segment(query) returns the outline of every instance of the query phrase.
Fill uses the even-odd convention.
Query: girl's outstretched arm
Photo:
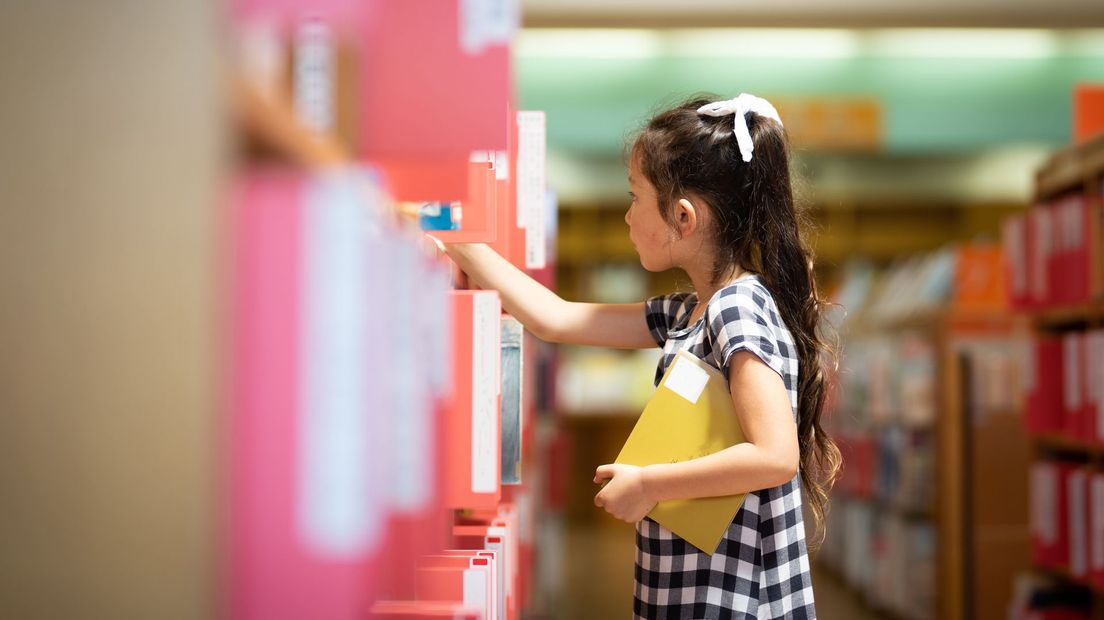
[[[657,346],[647,327],[643,303],[621,304],[584,303],[566,301],[503,258],[488,245],[480,243],[456,243],[443,246],[449,257],[481,288],[499,291],[504,309],[517,319],[532,333],[541,339],[550,342],[619,348],[649,348]]]

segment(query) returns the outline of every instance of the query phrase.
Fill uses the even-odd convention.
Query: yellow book
[[[718,370],[688,352],[680,351],[668,368],[654,394],[645,407],[615,462],[640,466],[684,461],[708,455],[745,441],[732,401],[727,380]],[[744,500],[745,494],[729,496],[666,501],[656,505],[648,516],[704,552],[713,553]]]

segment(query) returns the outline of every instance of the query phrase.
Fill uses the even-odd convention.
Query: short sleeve
[[[672,328],[685,313],[687,306],[692,294],[684,292],[678,292],[649,298],[644,302],[646,323],[653,338],[659,347],[663,347],[668,338],[668,334]]]
[[[745,350],[754,354],[785,379],[784,361],[778,350],[777,332],[766,307],[769,299],[766,293],[753,286],[732,285],[722,290],[711,300],[706,310],[708,325],[706,337],[711,348],[715,366],[728,378],[731,357],[738,351]]]

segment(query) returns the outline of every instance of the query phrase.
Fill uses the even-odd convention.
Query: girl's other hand
[[[608,481],[594,499],[595,505],[603,508],[614,517],[629,523],[635,523],[643,519],[658,502],[648,494],[643,477],[643,468],[625,464],[608,464],[597,467],[594,483]]]
[[[447,252],[445,245],[441,240],[429,233],[423,233],[423,248],[427,254],[434,255],[435,257],[439,257]]]

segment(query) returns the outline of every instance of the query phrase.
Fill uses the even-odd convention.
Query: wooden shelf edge
[[[1021,316],[1026,317],[1037,326],[1045,327],[1104,320],[1104,300],[1096,300],[1089,302],[1073,305],[1030,310],[1021,310],[1015,311]]]
[[[1104,597],[1104,586],[1097,584],[1086,578],[1074,576],[1067,568],[1059,568],[1032,563],[1031,569],[1039,574],[1060,579],[1069,582],[1074,585],[1091,590],[1097,597]]]
[[[280,155],[288,160],[307,167],[320,168],[344,165],[351,161],[351,157],[344,147],[330,137],[322,136],[302,125],[298,120],[290,102],[266,96],[248,80],[237,75],[233,80],[233,104],[236,120],[246,138]]]
[[[832,493],[853,502],[860,502],[869,504],[882,512],[890,513],[909,521],[921,521],[929,524],[934,523],[935,513],[931,508],[922,509],[901,507],[874,496],[862,496],[843,489],[834,489]]]
[[[1104,455],[1104,445],[1093,444],[1078,440],[1072,439],[1058,435],[1044,434],[1042,435],[1036,434],[1034,435],[1029,435],[1031,441],[1035,446],[1053,451],[1079,453],[1094,456]]]
[[[1098,178],[1104,175],[1104,134],[1100,134],[1086,142],[1065,148],[1053,154],[1036,173],[1036,200],[1047,200],[1073,190],[1084,190],[1087,179]]]
[[[981,308],[944,305],[886,319],[872,319],[865,321],[862,327],[842,331],[841,336],[851,339],[881,335],[886,333],[911,330],[933,332],[944,331],[1005,330],[1024,320],[1018,313],[1006,308]]]

